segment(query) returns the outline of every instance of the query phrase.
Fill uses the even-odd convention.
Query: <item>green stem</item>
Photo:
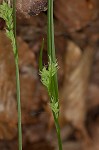
[[[21,109],[20,94],[20,84],[19,73],[18,58],[18,51],[16,37],[16,0],[13,0],[13,17],[14,29],[15,43],[15,49],[13,50],[14,52],[15,61],[16,69],[16,82],[17,96],[17,100],[18,114],[18,136],[19,146],[19,150],[22,150],[22,134],[21,119]]]
[[[18,114],[18,138],[19,144],[18,147],[19,145],[19,150],[22,150],[22,133],[21,120],[21,108],[20,95],[20,84],[19,73],[18,60],[18,56],[17,54],[15,59],[16,71],[16,82],[17,96],[17,100]]]
[[[48,34],[48,38],[47,36],[48,42],[48,54],[51,58],[51,59],[54,63],[56,60],[55,51],[54,36],[54,28],[53,13],[53,0],[48,0],[48,32],[47,30]],[[58,85],[57,78],[57,74],[55,74],[52,80],[52,85],[54,89],[54,93],[52,94],[54,94],[54,97],[56,97],[56,102],[58,99]],[[52,91],[53,92],[53,89]]]
[[[61,140],[60,129],[59,122],[54,113],[53,111],[53,113],[55,124],[56,129],[57,133],[58,141],[59,150],[62,150],[62,144]]]
[[[48,0],[48,29],[47,33],[48,37],[47,36],[48,42],[48,57],[49,55],[51,59],[54,63],[56,60],[55,51],[54,36],[54,28],[53,13],[53,0]],[[56,73],[52,79],[51,84],[51,93],[50,97],[53,96],[54,96],[56,102],[57,102],[59,98],[58,93],[58,84],[57,75]],[[62,145],[60,133],[60,128],[58,118],[57,118],[55,113],[53,112],[54,119],[57,133],[58,142],[59,150],[62,150]]]

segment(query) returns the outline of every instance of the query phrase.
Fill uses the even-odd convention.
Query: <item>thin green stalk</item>
[[[19,146],[19,150],[22,150],[22,135],[21,120],[21,110],[20,95],[20,83],[19,74],[18,59],[18,52],[16,38],[16,0],[13,0],[13,9],[11,6],[10,0],[9,0],[8,3],[4,1],[3,0],[3,4],[0,5],[0,17],[4,19],[6,23],[6,33],[7,37],[11,40],[12,48],[13,46],[13,51],[15,59],[16,71],[16,85],[17,95],[17,99],[18,115],[18,134]]]
[[[19,144],[18,147],[19,145],[19,150],[22,150],[22,133],[21,118],[21,109],[20,94],[20,84],[19,73],[18,58],[18,51],[16,37],[16,0],[13,0],[13,17],[14,31],[15,42],[15,46],[14,49],[15,47],[14,52],[15,61],[16,69],[16,82],[17,96],[17,100],[18,114],[18,138]]]
[[[47,33],[48,37],[48,54],[51,58],[52,62],[55,62],[56,63],[55,49],[54,38],[54,28],[53,13],[53,0],[48,0],[48,35]],[[55,102],[58,102],[58,107],[59,109],[59,105],[58,98],[59,100],[58,91],[58,84],[57,75],[57,71],[53,77],[52,76],[51,83],[51,90],[50,88],[51,92],[51,95],[53,95],[55,99]],[[62,145],[60,133],[60,128],[59,124],[58,117],[56,117],[56,115],[54,111],[52,111],[53,113],[55,123],[57,134],[58,140],[59,150],[62,150]]]
[[[59,120],[59,102],[58,89],[58,85],[57,74],[58,66],[55,54],[55,50],[54,37],[54,29],[53,12],[53,0],[48,0],[48,19],[47,36],[48,53],[48,60],[49,58],[48,64],[48,68],[45,67],[47,66],[41,67],[39,67],[40,71],[41,78],[41,82],[44,84],[47,89],[50,99],[50,105],[53,115],[56,129],[57,133],[58,143],[59,150],[62,150],[62,143],[60,133],[60,128],[58,118]],[[39,63],[40,62],[39,66],[42,66],[42,55],[40,55],[40,59]]]
[[[58,118],[56,118],[54,111],[53,113],[55,124],[56,129],[57,133],[58,143],[59,150],[62,150],[62,144],[60,132],[60,128]]]
[[[56,62],[55,50],[54,37],[54,30],[53,15],[53,0],[48,0],[48,27],[47,31],[48,29],[47,33],[48,37],[47,36],[48,42],[48,54],[51,58],[52,62]],[[52,81],[52,85],[54,89],[54,94],[56,98],[56,102],[58,99],[58,85],[57,78],[57,74],[55,74]]]
[[[42,71],[43,67],[42,58],[44,46],[44,39],[43,37],[41,48],[39,58],[39,70]]]
[[[17,54],[15,58],[16,72],[16,82],[17,96],[17,100],[18,114],[18,140],[19,146],[18,144],[19,150],[22,150],[22,133],[21,120],[21,108],[20,95],[20,85],[19,72],[18,61],[18,57]]]

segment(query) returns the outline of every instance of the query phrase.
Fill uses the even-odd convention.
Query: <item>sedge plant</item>
[[[40,54],[39,66],[41,78],[41,81],[43,84],[47,89],[50,99],[50,105],[53,115],[56,129],[58,141],[58,144],[59,150],[62,150],[62,143],[60,133],[60,128],[58,118],[59,120],[59,103],[58,88],[58,84],[57,75],[58,65],[55,54],[55,50],[54,37],[54,29],[53,12],[53,0],[48,0],[48,14],[47,16],[48,20],[47,35],[47,42],[48,48],[47,46],[48,58],[48,64],[47,68],[45,65],[43,68],[42,61],[42,51],[44,43],[44,40],[42,43],[42,48]]]
[[[18,58],[18,51],[16,37],[16,0],[13,0],[13,4],[11,6],[10,0],[6,1],[8,2],[4,1],[3,2],[0,6],[0,17],[4,19],[6,23],[6,33],[7,37],[11,40],[12,48],[13,48],[13,52],[15,60],[16,72],[16,85],[17,95],[17,99],[18,115],[18,136],[19,146],[19,150],[22,150],[22,135],[21,120],[21,110],[20,95],[20,86],[19,73]]]

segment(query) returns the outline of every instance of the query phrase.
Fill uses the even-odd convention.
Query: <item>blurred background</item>
[[[63,146],[63,150],[99,150],[99,0],[54,0],[54,11],[55,33],[56,54],[59,66],[58,74],[59,88],[60,112],[60,118],[59,118],[61,130],[61,134]],[[39,54],[43,37],[45,40],[43,55],[43,63],[46,64],[47,62],[47,15],[46,11],[36,16],[32,16],[19,14],[17,16],[17,39],[19,51],[19,64],[20,70],[21,92],[22,114],[23,140],[23,150],[47,150],[58,150],[56,133],[52,114],[49,107],[49,101],[46,89],[41,83],[40,80],[38,65]],[[6,37],[4,29],[5,23],[1,18],[0,21],[0,150],[18,150],[17,123],[17,109],[16,94],[15,71],[15,65],[12,50],[11,44],[8,38]]]

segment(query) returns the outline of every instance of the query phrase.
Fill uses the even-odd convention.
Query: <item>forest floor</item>
[[[75,0],[75,5],[73,0],[67,0],[67,2],[64,0],[59,0],[55,2],[54,14],[55,28],[55,41],[57,58],[59,66],[58,75],[59,86],[60,104],[60,118],[61,134],[63,146],[63,150],[99,150],[99,0],[81,0],[83,1]],[[42,41],[43,37],[45,40],[43,56],[43,63],[46,64],[47,60],[47,34],[47,17],[46,12],[42,12],[37,16],[32,16],[28,18],[18,16],[17,21],[17,38],[19,50],[19,65],[20,69],[21,91],[22,113],[23,141],[23,150],[40,150],[38,149],[45,150],[58,150],[57,145],[57,140],[52,114],[49,107],[49,102],[47,93],[45,88],[41,85],[40,79],[38,65],[39,54],[41,46]],[[18,150],[17,137],[17,109],[16,105],[15,74],[15,66],[13,56],[11,49],[10,41],[6,38],[5,33],[2,27],[4,23],[0,19],[0,28],[2,28],[0,32],[0,101],[0,150]]]

